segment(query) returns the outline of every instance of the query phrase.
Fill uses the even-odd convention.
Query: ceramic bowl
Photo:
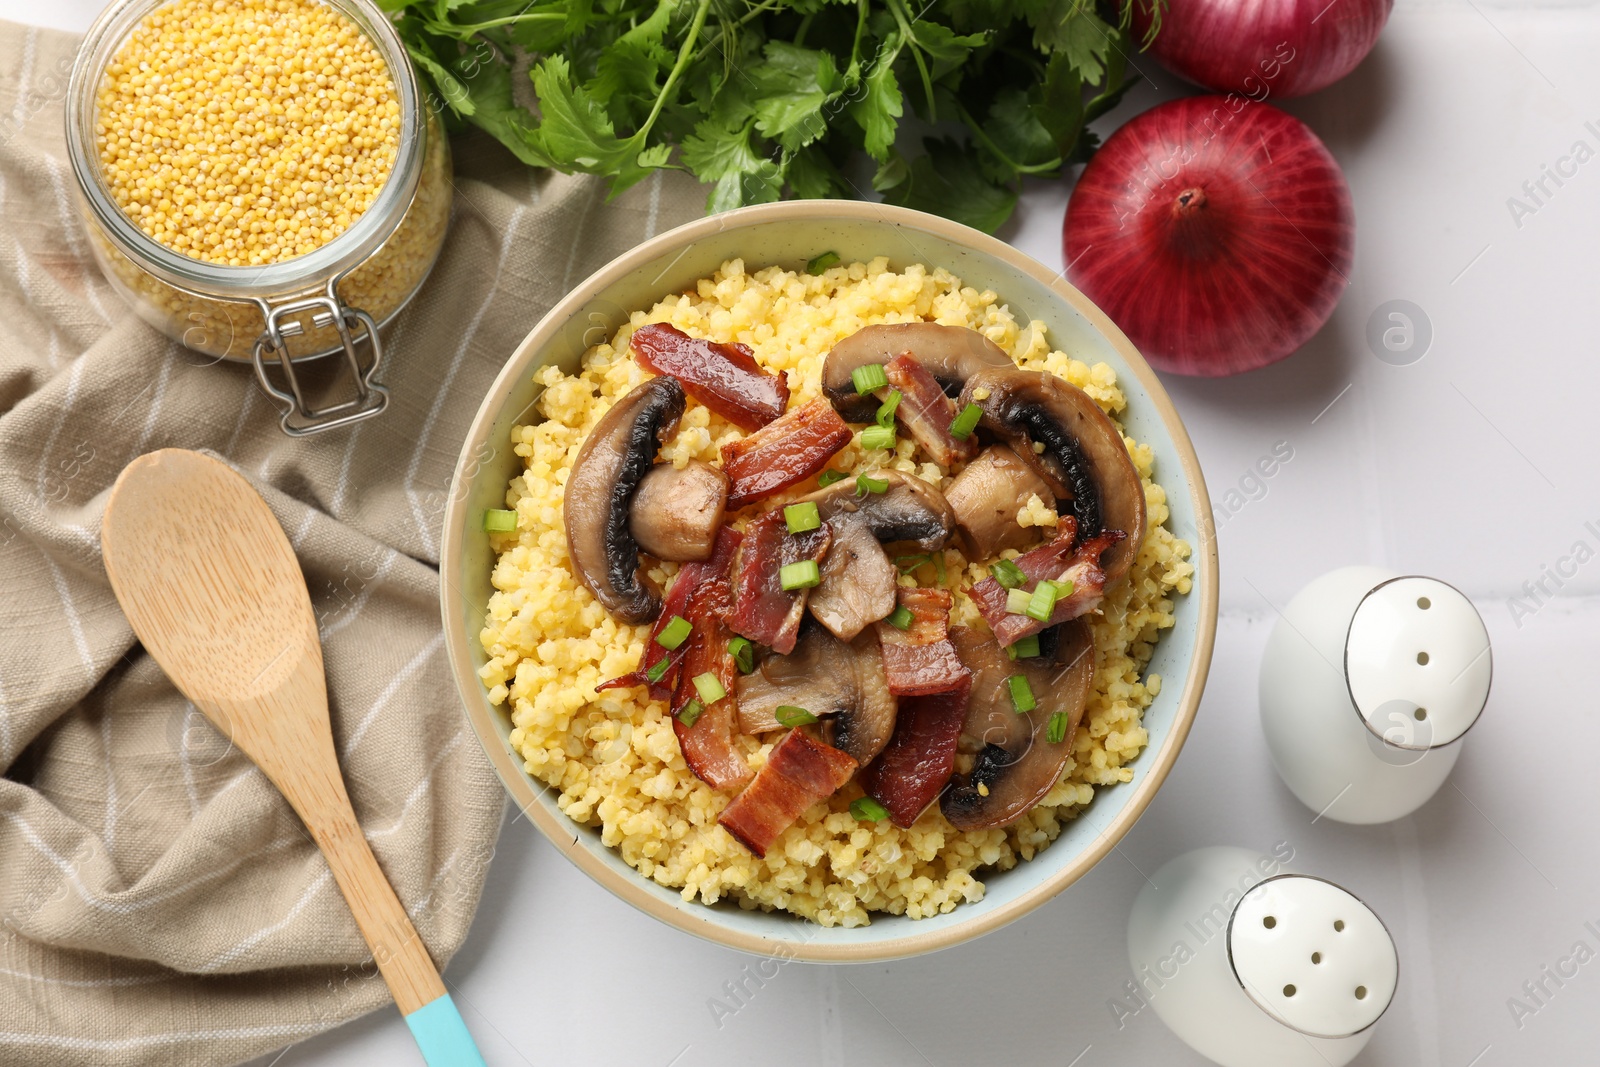
[[[508,792],[552,844],[601,886],[653,917],[735,950],[814,961],[871,962],[925,953],[978,937],[1026,914],[1078,879],[1111,850],[1145,810],[1176,759],[1192,724],[1212,655],[1218,596],[1217,559],[1206,489],[1190,440],[1161,383],[1131,343],[1101,311],[1054,272],[995,238],[936,216],[888,206],[850,201],[797,201],[756,206],[714,215],[655,237],[616,259],[575,288],[533,327],[490,388],[463,444],[445,517],[441,563],[441,604],[448,659],[469,720]],[[505,711],[490,704],[476,672],[486,660],[478,638],[489,597],[493,554],[480,526],[485,509],[504,507],[504,490],[521,465],[507,444],[513,425],[526,419],[538,391],[534,371],[550,362],[574,372],[586,348],[612,335],[630,314],[713,273],[726,259],[742,258],[750,270],[774,263],[794,270],[827,250],[850,262],[884,255],[895,269],[914,263],[945,267],[975,288],[995,290],[1020,321],[1043,320],[1053,345],[1089,363],[1104,361],[1114,368],[1128,404],[1120,419],[1129,433],[1155,450],[1155,477],[1168,490],[1169,528],[1194,547],[1192,593],[1176,598],[1176,625],[1162,634],[1150,666],[1165,682],[1144,718],[1150,744],[1134,763],[1132,782],[1100,789],[1091,805],[1044,852],[1008,871],[984,873],[985,898],[920,921],[886,914],[859,928],[822,928],[786,913],[743,910],[730,901],[707,907],[643,877],[601,842],[599,830],[576,825],[560,811],[549,788],[527,774],[507,743],[511,725]]]

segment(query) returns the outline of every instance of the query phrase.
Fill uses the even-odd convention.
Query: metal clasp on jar
[[[375,416],[387,407],[389,391],[375,380],[382,362],[383,350],[375,320],[366,311],[343,304],[336,291],[337,278],[329,281],[325,294],[272,305],[263,299],[256,300],[265,320],[265,331],[253,346],[252,361],[259,386],[277,402],[282,412],[279,425],[286,434],[298,437],[323,432]],[[308,312],[314,329],[336,328],[351,377],[356,385],[354,397],[316,409],[307,402],[285,339],[302,335],[306,331],[301,316]],[[273,354],[288,389],[276,385],[268,374],[265,359],[268,353]],[[355,346],[362,337],[353,330],[363,328],[372,353],[370,362],[364,367]]]

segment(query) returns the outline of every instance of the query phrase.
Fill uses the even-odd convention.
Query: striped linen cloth
[[[682,175],[660,175],[608,204],[599,181],[529,171],[483,138],[458,141],[453,231],[425,290],[388,330],[390,410],[353,428],[297,441],[285,437],[245,366],[219,365],[181,349],[138,320],[92,265],[63,147],[63,100],[76,38],[0,22],[0,1065],[215,1065],[240,1063],[389,1003],[387,993],[324,861],[273,787],[175,691],[136,643],[108,587],[97,544],[101,508],[114,477],[138,454],[172,445],[220,454],[260,488],[294,544],[311,588],[325,649],[334,731],[357,813],[384,868],[441,966],[462,945],[501,824],[502,792],[463,718],[446,672],[436,599],[439,526],[459,443],[493,376],[543,311],[595,268],[643,238],[699,215],[703,191]]]

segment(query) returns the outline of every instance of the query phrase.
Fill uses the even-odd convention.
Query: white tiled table
[[[1359,226],[1353,281],[1330,325],[1290,361],[1239,379],[1166,381],[1193,435],[1219,510],[1224,595],[1212,680],[1184,757],[1124,846],[1047,907],[978,943],[922,959],[853,970],[787,963],[733,1015],[716,1020],[708,1005],[753,962],[654,923],[592,886],[521,821],[504,833],[474,929],[447,975],[490,1064],[732,1064],[1129,1065],[1201,1063],[1147,1010],[1119,1021],[1109,1005],[1130,975],[1123,946],[1126,916],[1141,873],[1198,844],[1293,845],[1301,869],[1335,878],[1366,898],[1394,930],[1402,954],[1401,991],[1359,1064],[1438,1067],[1597,1063],[1600,958],[1557,986],[1541,975],[1582,941],[1599,953],[1600,868],[1593,813],[1600,808],[1600,702],[1582,680],[1600,642],[1600,341],[1600,160],[1591,161],[1519,226],[1506,201],[1580,139],[1600,151],[1600,6],[1493,6],[1481,0],[1401,4],[1373,56],[1344,83],[1290,106],[1327,140],[1353,185]],[[1495,693],[1450,782],[1417,816],[1387,827],[1347,828],[1303,810],[1272,773],[1256,720],[1255,671],[1276,610],[1310,577],[1355,561],[1445,577],[1476,599],[1495,640]],[[417,1057],[398,1015],[383,1012],[265,1060],[286,1067],[412,1064]],[[1368,316],[1394,298],[1421,306],[1435,334],[1426,358],[1403,368],[1380,363],[1364,341]],[[1057,268],[1065,184],[1030,187],[1008,239]],[[84,28],[98,0],[0,0],[0,17]],[[1119,120],[1178,90],[1147,60],[1154,82],[1132,92]],[[1247,474],[1280,441],[1294,456],[1262,489]],[[1529,1002],[1523,983],[1544,980],[1548,994]],[[1514,1020],[1511,997],[1538,1009]],[[1544,580],[1537,602],[1524,588]]]

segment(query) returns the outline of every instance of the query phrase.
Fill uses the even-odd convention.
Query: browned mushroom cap
[[[955,517],[939,488],[914,476],[891,470],[873,472],[872,478],[889,483],[883,492],[862,492],[855,479],[847,479],[801,498],[816,503],[821,517],[826,523],[845,516],[858,516],[867,523],[877,540],[884,543],[905,542],[927,551],[943,548],[955,527]]]
[[[1008,826],[1038,803],[1057,783],[1072,752],[1073,736],[1087,703],[1095,662],[1092,635],[1083,620],[1073,620],[1040,634],[1041,656],[1011,661],[990,635],[956,627],[949,632],[964,664],[974,672],[973,684],[961,741],[962,749],[977,752],[970,773],[954,775],[941,800],[941,809],[949,823],[962,831]],[[1016,712],[1008,679],[1019,674],[1027,679],[1037,707],[1023,715]],[[1049,722],[1056,713],[1067,715],[1067,725],[1061,742],[1048,741]]]
[[[846,645],[818,626],[808,625],[790,655],[768,654],[754,674],[740,676],[736,691],[740,731],[753,735],[786,728],[778,719],[777,709],[782,706],[799,707],[819,718],[823,739],[864,766],[882,750],[892,736],[897,710],[897,699],[889,690],[877,637],[869,633]]]
[[[729,479],[721,470],[699,461],[690,461],[681,471],[670,464],[655,464],[641,480],[630,507],[630,531],[643,551],[660,559],[684,562],[708,560],[711,556],[716,535],[723,522],[729,488]]]
[[[974,560],[988,559],[1006,548],[1021,548],[1032,540],[1036,531],[1020,526],[1017,521],[1018,510],[1034,494],[1047,503],[1054,500],[1054,492],[1038,472],[1035,465],[1024,461],[1014,450],[1002,444],[987,449],[963,469],[945,491],[945,496],[956,518],[970,557]]]
[[[630,531],[630,507],[637,488],[652,465],[661,442],[674,433],[686,405],[683,390],[673,378],[656,377],[641,384],[613,405],[585,440],[568,475],[563,506],[569,553],[576,573],[603,606],[621,621],[636,624],[653,620],[660,612],[661,595],[643,579],[639,546]]]
[[[867,326],[837,343],[825,359],[822,382],[824,392],[840,416],[849,421],[863,422],[872,420],[880,402],[873,394],[857,395],[851,375],[859,367],[886,362],[908,351],[953,395],[972,374],[986,367],[1014,368],[1015,364],[1008,354],[984,335],[968,328],[924,322]]]
[[[1052,374],[1011,369],[989,369],[970,376],[960,402],[978,404],[984,412],[982,426],[1007,439],[1024,459],[1036,457],[1037,469],[1059,499],[1069,501],[1082,540],[1108,530],[1122,531],[1127,537],[1107,551],[1099,563],[1111,584],[1128,571],[1144,539],[1146,515],[1143,486],[1117,427],[1087,394]],[[1043,453],[1035,453],[1033,444],[1043,445]]]

